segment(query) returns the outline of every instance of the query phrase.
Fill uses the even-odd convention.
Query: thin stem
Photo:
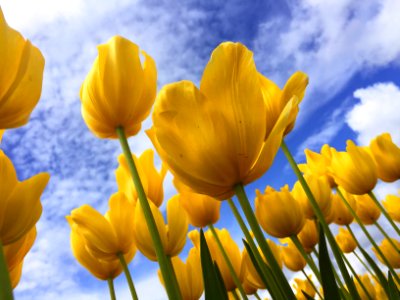
[[[400,249],[398,247],[389,236],[378,222],[375,222],[375,225],[393,247],[397,252],[400,252]]]
[[[298,250],[306,261],[309,266],[315,275],[318,281],[321,283],[321,276],[317,267],[314,262],[308,255],[305,251],[302,245],[297,236],[291,236],[290,238]]]
[[[271,275],[266,268],[261,267],[264,262],[252,237],[245,223],[236,206],[232,200],[228,198],[228,203],[241,229],[244,234],[247,241],[260,267],[263,277],[267,279],[267,284],[266,288],[270,291],[271,296],[275,299],[273,296],[281,296],[280,300],[281,299],[285,299],[285,295],[284,295],[276,282],[276,278]],[[272,283],[268,285],[269,281]]]
[[[303,268],[301,271],[306,278],[307,280],[311,285],[317,294],[320,298],[321,299],[323,299],[322,295],[319,292],[313,281],[312,282],[311,278],[309,278]]]
[[[110,297],[111,300],[116,300],[116,296],[114,286],[113,280],[112,278],[108,278],[107,280],[109,289]]]
[[[254,295],[255,296],[257,300],[262,300],[260,296],[259,296],[257,292],[255,292]]]
[[[134,285],[130,272],[123,254],[122,253],[118,253],[118,257],[123,268],[128,284],[132,297],[132,299],[137,300],[138,300],[138,298]]]
[[[259,246],[260,246],[261,250],[268,262],[271,269],[273,273],[277,278],[278,283],[286,294],[287,299],[295,299],[294,294],[284,274],[276,260],[264,236],[250,204],[242,184],[237,184],[234,188],[236,194],[242,209],[251,228]]]
[[[243,299],[248,299],[246,294],[239,279],[229,258],[222,244],[214,227],[213,224],[209,224],[208,226],[210,229],[216,242],[219,249],[227,265],[233,280],[241,295]]]
[[[374,240],[365,227],[360,219],[350,205],[341,192],[337,187],[336,191],[339,196],[358,224],[373,246],[374,248],[385,263],[398,283],[400,283],[400,279],[397,274],[390,265],[389,261],[387,259],[382,252]],[[360,246],[356,239],[355,240],[358,244],[360,248]],[[354,238],[356,237],[353,234]]]
[[[371,190],[368,194],[378,207],[379,207],[383,214],[386,218],[397,233],[400,237],[400,230],[389,215],[383,206],[378,200],[375,195]]]
[[[350,293],[355,299],[360,300],[360,297],[358,293],[354,283],[349,274],[341,256],[341,252],[331,231],[327,223],[326,222],[322,212],[319,207],[311,191],[295,161],[284,141],[281,142],[281,148],[290,164],[305,192],[313,209],[314,213],[318,219],[323,229],[328,240],[337,263]]]
[[[343,253],[343,258],[345,262],[358,282],[360,286],[363,290],[364,292],[370,300],[373,300],[371,296],[356,272],[350,263],[347,259]]]
[[[237,293],[236,289],[232,291],[231,292],[235,300],[240,300],[240,298],[238,294]]]
[[[164,281],[167,293],[169,298],[178,300],[182,299],[176,277],[173,271],[168,263],[168,259],[164,251],[159,233],[146,196],[135,164],[131,152],[123,127],[118,127],[116,130],[125,157],[129,167],[132,177],[145,218],[149,231],[151,235],[157,258]]]
[[[4,254],[2,242],[0,240],[0,299],[9,300],[13,300],[13,292],[12,290],[10,278],[7,265]]]
[[[368,266],[360,257],[354,249],[353,253],[356,257],[366,270],[366,271],[378,281],[378,279],[374,273]]]

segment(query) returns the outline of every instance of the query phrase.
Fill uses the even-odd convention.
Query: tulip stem
[[[400,230],[396,225],[383,206],[378,200],[375,195],[371,190],[368,194],[374,202],[379,208],[383,214],[386,218],[397,233],[400,237]]]
[[[118,127],[116,130],[125,157],[127,161],[138,196],[141,207],[142,207],[148,228],[151,235],[157,258],[164,281],[166,289],[169,299],[180,300],[182,299],[176,277],[172,269],[168,263],[168,258],[164,251],[159,233],[146,196],[135,164],[132,155],[123,127]]]
[[[134,285],[130,272],[123,254],[122,253],[118,253],[117,255],[123,268],[128,284],[132,297],[132,299],[137,300],[138,300],[138,298]]]
[[[389,262],[378,246],[375,241],[369,233],[358,216],[352,208],[341,192],[337,187],[336,191],[339,196],[358,224],[373,246],[374,248],[382,259],[398,283],[400,283],[400,279],[395,271],[394,271]],[[355,240],[360,248],[361,247],[356,239]]]
[[[15,299],[13,297],[13,293],[11,285],[10,275],[9,274],[7,265],[3,250],[3,246],[1,240],[0,243],[0,299],[9,300]]]
[[[248,299],[246,294],[239,279],[229,258],[223,246],[215,229],[212,223],[208,225],[212,233],[220,251],[227,265],[233,280],[241,295],[243,299]]]
[[[270,293],[274,300],[274,295],[279,295],[282,297],[279,299],[285,299],[285,296],[279,288],[278,284],[274,281],[276,281],[274,277],[270,276],[270,272],[269,274],[266,269],[261,266],[264,262],[254,241],[249,230],[248,229],[234,202],[230,199],[228,199],[228,203],[241,229],[244,234],[247,241],[257,261],[261,271],[267,282],[265,283],[268,284],[269,282],[273,283],[266,286]]]
[[[112,300],[116,300],[116,298],[114,286],[113,280],[112,278],[108,278],[107,280],[110,294],[110,299]]]
[[[378,279],[374,273],[360,257],[355,250],[352,253],[356,256],[359,261],[363,266],[370,275],[371,273],[371,277],[372,275],[378,282]]]
[[[306,261],[309,266],[315,275],[318,281],[322,284],[321,280],[321,276],[317,267],[312,259],[308,256],[303,247],[297,236],[291,236],[290,238],[300,253]]]
[[[236,290],[235,290],[231,291],[231,292],[235,300],[240,300],[240,297],[238,295]]]
[[[313,211],[321,225],[328,240],[335,258],[348,289],[351,295],[355,299],[360,300],[360,297],[358,293],[355,285],[349,274],[344,262],[342,258],[341,252],[332,233],[318,204],[313,195],[298,166],[284,141],[282,139],[281,147],[287,159],[298,179],[303,188],[303,189],[307,196],[312,207]]]
[[[244,213],[252,231],[269,265],[277,279],[276,280],[285,293],[288,298],[286,299],[296,299],[292,290],[284,274],[276,260],[271,249],[268,244],[264,236],[247,197],[246,193],[242,184],[238,184],[234,186],[235,192]]]
[[[350,263],[345,256],[344,252],[343,254],[343,258],[347,265],[358,282],[366,295],[367,295],[368,299],[373,300],[370,294],[364,285],[362,281],[359,277]]]
[[[255,292],[254,295],[255,296],[257,300],[262,300],[260,296],[259,296],[257,292]]]
[[[375,222],[375,225],[393,247],[397,252],[400,252],[400,249],[398,247],[389,236],[378,222]]]
[[[313,288],[317,294],[320,298],[321,299],[323,299],[322,295],[319,292],[313,281],[312,282],[311,278],[309,278],[303,268],[301,271],[304,276],[305,276],[307,280]]]

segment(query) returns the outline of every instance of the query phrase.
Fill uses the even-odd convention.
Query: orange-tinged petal
[[[24,258],[28,252],[31,248],[36,238],[37,232],[34,226],[28,233],[21,238],[15,242],[4,247],[3,249],[7,264],[9,270],[12,269],[22,262]]]
[[[3,206],[6,202],[9,196],[11,195],[17,184],[17,176],[13,165],[10,159],[6,156],[2,150],[0,150],[0,195],[2,195],[2,203],[1,201],[2,206],[0,210],[0,227],[3,222],[4,218],[4,214],[6,213],[6,207],[3,208]]]
[[[164,251],[170,256],[175,256],[179,254],[182,250],[184,246],[186,241],[186,237],[188,230],[188,219],[185,214],[182,206],[179,200],[179,196],[175,195],[168,201],[167,206],[167,219],[168,225],[167,238],[168,236],[167,249]]]
[[[15,289],[17,286],[20,280],[22,273],[23,261],[20,262],[20,263],[10,270],[9,269],[9,273],[11,284],[12,289]]]
[[[2,140],[5,130],[1,130],[0,128],[0,142],[1,144]]]

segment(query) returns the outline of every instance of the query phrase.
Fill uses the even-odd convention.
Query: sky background
[[[213,49],[220,43],[228,40],[242,42],[253,51],[258,70],[282,87],[291,74],[300,69],[309,75],[309,83],[295,129],[286,139],[298,162],[304,162],[303,152],[306,147],[318,152],[325,142],[342,151],[348,138],[363,146],[369,144],[370,139],[383,132],[390,132],[395,142],[400,145],[400,29],[400,0],[362,1],[339,0],[259,1],[148,1],[40,0],[0,0],[0,4],[7,22],[40,48],[46,60],[42,97],[26,126],[5,132],[1,147],[12,160],[21,180],[43,171],[51,173],[51,180],[42,198],[43,213],[38,225],[38,237],[32,250],[26,257],[21,282],[15,291],[16,299],[106,299],[108,295],[107,285],[93,277],[73,259],[69,243],[69,227],[64,217],[73,209],[83,204],[90,204],[103,213],[107,210],[108,197],[117,190],[114,173],[121,150],[117,141],[96,139],[89,131],[81,118],[79,96],[79,89],[97,54],[96,46],[105,42],[114,35],[121,35],[136,43],[156,60],[158,72],[158,90],[166,83],[187,79],[197,84]],[[138,252],[130,266],[140,299],[165,299],[165,294],[156,275],[157,264],[149,262]],[[279,153],[273,166],[264,177],[246,188],[252,199],[255,188],[264,189],[267,184],[278,188],[289,182],[291,187],[295,180],[282,153]],[[236,240],[240,241],[239,229],[233,222],[227,203],[223,203],[220,222],[215,226],[230,228]],[[129,140],[133,151],[137,156],[152,145],[142,132]],[[379,184],[376,191],[380,198],[388,193],[395,193],[400,187],[399,182],[388,185]],[[116,281],[118,296],[122,299],[130,299],[125,281],[121,275]],[[165,181],[166,199],[174,194],[169,175]],[[144,129],[150,128],[151,122],[148,118],[143,125]]]

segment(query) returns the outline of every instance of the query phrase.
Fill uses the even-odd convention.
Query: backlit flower
[[[353,222],[354,218],[352,214],[345,204],[344,202],[338,194],[334,194],[332,197],[332,205],[331,209],[333,210],[333,222],[338,225],[343,225],[341,226],[349,225]],[[348,193],[343,190],[341,190],[341,191],[345,198],[347,202],[351,207],[353,211],[357,211],[357,203],[353,195],[352,195]]]
[[[105,44],[98,46],[98,55],[90,71],[81,87],[80,94],[82,106],[82,115],[86,124],[93,133],[100,138],[117,138],[116,128],[123,127],[126,135],[129,137],[138,133],[141,127],[141,122],[147,117],[154,102],[156,93],[156,89],[157,73],[155,63],[152,58],[143,51],[139,51],[139,46],[120,36],[114,36]],[[144,56],[144,60],[143,66],[141,62],[140,53]]]
[[[381,212],[379,208],[367,193],[363,195],[353,195],[356,200],[357,204],[357,208],[356,213],[364,225],[371,225],[375,223],[379,218],[381,214]]]
[[[286,239],[281,240],[280,239],[281,243],[288,244],[285,246],[283,246],[279,249],[281,249],[281,254],[284,265],[290,270],[294,272],[300,271],[304,269],[306,265],[306,261],[300,252],[294,244],[289,238],[284,238]]]
[[[297,236],[302,245],[307,253],[313,252],[312,251],[319,241],[319,236],[317,227],[315,221],[313,220],[307,219],[302,229],[298,235]]]
[[[343,253],[350,253],[354,251],[356,249],[357,245],[356,241],[353,238],[349,231],[343,228],[339,228],[339,232],[335,239],[338,245]]]
[[[400,222],[400,196],[392,195],[387,195],[384,201],[382,202],[387,212],[392,219],[397,222]]]

